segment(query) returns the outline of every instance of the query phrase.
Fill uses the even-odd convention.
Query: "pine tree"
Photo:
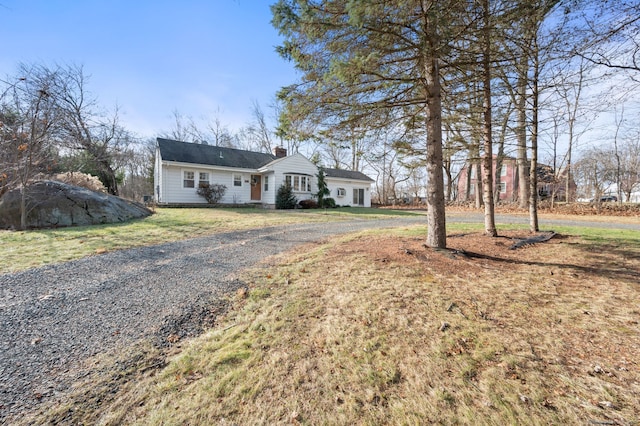
[[[325,173],[323,167],[319,167],[317,175],[316,174],[317,180],[318,192],[314,195],[318,201],[318,207],[323,208],[327,207],[325,202],[326,200],[326,196],[330,195],[330,191],[327,186],[325,178]]]
[[[344,0],[279,0],[272,8],[273,24],[284,38],[284,43],[278,49],[281,56],[294,62],[303,75],[300,83],[283,89],[278,96],[286,105],[284,115],[288,122],[307,120],[315,121],[330,130],[350,128],[382,128],[401,122],[412,135],[421,140],[428,176],[427,199],[427,246],[446,248],[446,234],[443,171],[441,81],[441,65],[448,50],[451,39],[464,32],[467,25],[459,19],[468,4],[464,1],[408,0],[389,2],[356,2]]]
[[[297,200],[290,185],[282,184],[278,189],[276,196],[276,209],[294,209],[297,204]]]

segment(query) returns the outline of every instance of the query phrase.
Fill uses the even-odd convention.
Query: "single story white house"
[[[219,203],[224,204],[258,204],[268,207],[274,207],[277,189],[284,184],[289,184],[298,200],[311,199],[317,191],[317,179],[318,167],[302,155],[298,153],[288,156],[286,150],[279,147],[271,154],[158,138],[156,150],[154,176],[155,200],[159,205],[182,204],[206,204],[206,200],[195,192],[201,183],[222,184],[228,188]],[[371,207],[371,184],[373,180],[361,172],[335,169],[324,169],[328,188],[337,205],[344,206]]]

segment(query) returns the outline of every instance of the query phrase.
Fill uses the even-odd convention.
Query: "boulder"
[[[119,197],[56,181],[40,181],[29,186],[27,194],[27,228],[43,228],[102,224],[123,222],[133,219],[149,216],[153,213],[142,204],[123,199]],[[0,200],[0,228],[9,229],[20,229],[20,190],[14,190],[4,194]]]

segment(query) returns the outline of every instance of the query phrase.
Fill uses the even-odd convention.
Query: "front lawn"
[[[404,227],[394,231],[372,231],[343,236],[268,260],[269,268],[256,268],[241,275],[249,289],[235,295],[235,308],[217,321],[214,328],[192,341],[177,342],[165,367],[162,354],[137,354],[139,372],[128,372],[113,392],[113,381],[127,362],[113,361],[113,370],[99,369],[75,387],[75,392],[40,414],[35,423],[56,423],[63,419],[71,423],[130,424],[638,424],[640,420],[640,312],[637,302],[640,298],[640,232],[566,228],[548,242],[509,251],[512,237],[528,235],[525,225],[502,231],[500,239],[483,236],[480,225],[449,228],[449,250],[429,250],[422,245],[425,227]]]
[[[350,219],[357,217],[368,219],[383,218],[391,216],[408,215],[413,213],[367,208],[343,208],[323,210],[301,210],[283,211],[243,208],[234,209],[222,208],[158,208],[154,215],[143,219],[131,221],[126,223],[25,231],[12,231],[0,230],[0,273],[14,272],[43,265],[62,262],[111,251],[181,240],[223,232],[296,223],[332,221]]]

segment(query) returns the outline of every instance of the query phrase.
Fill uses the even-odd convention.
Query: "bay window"
[[[311,177],[306,175],[287,174],[285,177],[285,184],[291,187],[293,191],[298,192],[311,192]]]

